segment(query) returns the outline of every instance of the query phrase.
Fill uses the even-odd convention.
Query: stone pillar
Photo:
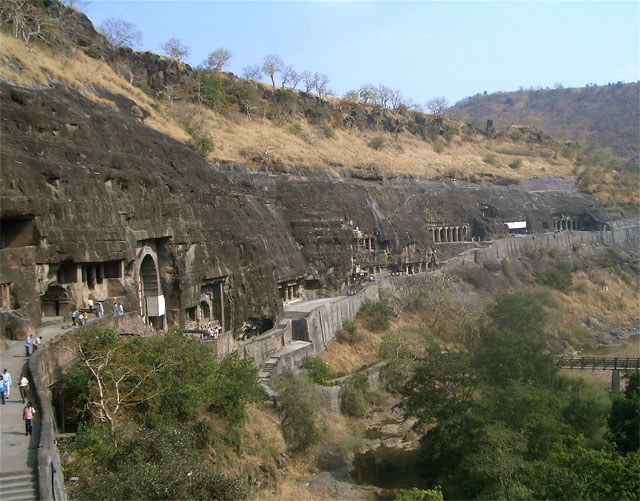
[[[620,391],[620,379],[619,370],[615,369],[612,371],[611,390],[614,391]]]
[[[226,331],[225,326],[225,318],[224,297],[224,289],[223,282],[220,282],[219,285],[220,307],[220,321],[223,334]]]
[[[440,243],[440,228],[436,228],[435,231],[435,237],[434,242],[436,243]]]

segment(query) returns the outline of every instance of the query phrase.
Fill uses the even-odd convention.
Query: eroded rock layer
[[[254,173],[241,166],[209,164],[191,149],[145,126],[135,113],[100,106],[64,85],[45,89],[27,89],[0,84],[2,108],[1,190],[2,200],[2,243],[0,270],[2,335],[11,338],[24,334],[44,316],[59,315],[86,306],[89,298],[103,303],[108,313],[114,302],[123,303],[125,310],[140,312],[157,327],[175,325],[195,329],[209,323],[244,338],[267,330],[281,317],[283,301],[340,293],[362,278],[386,270],[411,273],[425,270],[464,247],[513,232],[541,232],[559,230],[603,230],[608,219],[599,207],[577,191],[571,178],[535,178],[516,183],[480,184],[428,180],[405,176],[366,179],[315,172],[293,172],[286,174]]]

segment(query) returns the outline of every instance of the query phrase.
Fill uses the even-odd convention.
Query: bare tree
[[[35,3],[29,0],[3,0],[0,4],[0,19],[5,23],[11,25],[11,32],[14,37],[23,40],[27,46],[32,38],[39,38],[44,40],[43,31],[47,23],[47,16],[44,11],[38,8]]]
[[[232,53],[223,47],[219,47],[214,51],[208,54],[207,59],[203,63],[204,67],[208,69],[213,69],[217,71],[222,70],[232,56]]]
[[[190,52],[190,48],[182,44],[180,40],[176,38],[171,38],[161,46],[161,48],[165,54],[171,58],[181,61],[185,58],[189,56]]]
[[[360,98],[364,103],[374,102],[376,98],[377,94],[377,90],[375,86],[371,84],[364,84],[358,90]]]
[[[386,86],[381,84],[377,90],[377,103],[386,108],[391,97],[392,90]]]
[[[301,75],[301,79],[305,86],[305,92],[309,92],[315,88],[316,84],[315,75],[308,71],[304,71]]]
[[[125,408],[141,404],[157,396],[158,392],[151,380],[153,375],[167,364],[160,363],[149,368],[142,368],[131,364],[132,355],[131,350],[135,350],[135,347],[114,343],[92,344],[96,342],[86,339],[86,334],[75,330],[68,338],[64,348],[73,354],[87,370],[91,377],[89,397],[85,407],[97,421],[108,424],[111,434],[115,435],[117,420]]]
[[[262,71],[271,78],[272,86],[275,87],[274,75],[277,73],[282,72],[285,66],[283,61],[276,55],[268,55],[264,59],[262,67]]]
[[[350,90],[345,93],[343,97],[347,100],[356,102],[360,99],[358,91],[354,90]]]
[[[288,66],[282,70],[282,87],[284,88],[286,83],[291,83],[291,86],[294,90],[300,81],[301,77],[295,70],[292,66]]]
[[[142,33],[136,29],[136,26],[121,19],[111,17],[106,20],[100,25],[99,30],[113,46],[118,47],[124,46],[134,49],[138,48],[142,42]]]
[[[253,65],[252,66],[248,66],[243,69],[243,77],[247,79],[248,80],[259,80],[262,76],[262,71],[259,65]]]
[[[317,93],[320,97],[326,96],[328,92],[328,88],[327,87],[329,82],[329,78],[326,74],[314,73],[315,88]]]
[[[427,109],[433,114],[438,115],[442,115],[448,106],[448,100],[444,97],[439,97],[431,100],[426,103]]]
[[[400,90],[396,89],[397,90],[392,90],[390,94],[390,102],[392,109],[398,109],[403,103],[404,105],[404,100],[402,94]]]

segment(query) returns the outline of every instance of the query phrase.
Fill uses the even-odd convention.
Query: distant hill
[[[477,119],[483,122],[492,118],[495,128],[504,129],[511,125],[532,125],[555,137],[586,143],[594,143],[599,146],[611,149],[612,153],[620,157],[638,159],[640,136],[640,82],[625,84],[619,83],[602,86],[590,85],[584,88],[566,88],[515,91],[473,96],[459,101],[450,110],[454,117],[469,121]]]

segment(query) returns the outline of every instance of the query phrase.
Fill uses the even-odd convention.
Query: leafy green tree
[[[536,496],[541,499],[630,500],[640,499],[640,458],[634,453],[620,455],[610,448],[597,450],[585,447],[583,440],[577,440],[558,449],[547,461],[537,463],[535,468],[531,469],[529,482],[535,490]]]
[[[629,452],[640,452],[640,372],[636,371],[631,375],[625,392],[615,395],[612,403],[611,414],[608,421],[611,439],[616,445],[618,451],[622,453]]]
[[[520,381],[532,383],[551,383],[554,379],[558,369],[553,358],[546,350],[543,336],[547,316],[542,307],[533,297],[525,294],[501,294],[497,296],[496,301],[489,309],[488,314],[493,323],[480,329],[478,339],[478,344],[473,357],[473,366],[480,372],[487,383],[506,387],[513,381]]]
[[[401,404],[407,415],[417,417],[424,426],[430,425],[434,422],[443,423],[454,420],[467,413],[473,404],[473,396],[478,384],[478,379],[471,369],[469,355],[464,352],[442,352],[438,346],[432,346],[424,357],[416,366],[413,375],[401,390],[402,399]]]
[[[281,382],[278,388],[281,411],[281,426],[286,443],[293,452],[301,452],[308,449],[319,440],[320,432],[315,423],[315,415],[325,402],[324,396],[320,394],[314,384],[305,376],[288,377]]]
[[[468,495],[488,499],[524,499],[531,498],[532,492],[521,482],[520,478],[527,465],[524,457],[527,447],[527,439],[523,434],[500,425],[491,423],[485,425],[476,432],[479,437],[472,450],[464,456],[459,468],[465,479],[464,490]]]
[[[300,367],[306,370],[310,379],[317,384],[324,384],[333,377],[333,375],[327,363],[319,358],[311,356],[305,356],[302,361]]]
[[[536,276],[536,281],[540,283],[564,292],[568,292],[572,285],[572,272],[571,267],[568,263],[560,262],[541,270]]]
[[[386,335],[383,339],[379,349],[379,357],[386,362],[383,370],[387,384],[397,392],[411,376],[416,365],[421,358],[425,356],[430,345],[434,343],[429,333],[423,329],[407,326],[393,331]]]
[[[358,318],[361,319],[367,329],[374,332],[382,331],[389,327],[390,317],[390,311],[386,303],[382,301],[376,302],[366,300],[358,312]]]
[[[216,372],[210,390],[212,394],[212,409],[226,416],[233,422],[239,422],[245,418],[245,405],[252,402],[256,403],[266,400],[267,396],[263,389],[258,384],[258,370],[250,359],[243,359],[236,353],[232,353],[223,359]]]
[[[340,395],[340,409],[342,414],[354,417],[364,417],[367,411],[369,388],[368,377],[364,374],[356,374],[347,380],[343,386]]]

